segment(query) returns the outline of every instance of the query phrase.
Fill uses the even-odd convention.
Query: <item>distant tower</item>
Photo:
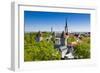
[[[49,38],[50,39],[52,39],[53,35],[53,28],[51,26],[51,34]]]
[[[38,42],[42,41],[43,37],[42,36],[42,32],[39,31],[37,34],[36,39],[37,43]]]
[[[53,33],[53,28],[51,26],[51,33]]]
[[[65,30],[65,34],[68,34],[68,30],[67,19],[66,20]]]

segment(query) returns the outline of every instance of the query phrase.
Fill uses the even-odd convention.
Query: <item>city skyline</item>
[[[55,12],[46,12],[32,11],[24,11],[24,22],[25,32],[31,32],[46,31],[51,31],[51,27],[54,29],[52,30],[56,32],[60,32],[64,31],[64,28],[66,24],[66,18],[67,20],[68,28],[69,32],[90,32],[90,14],[76,13],[69,13]]]

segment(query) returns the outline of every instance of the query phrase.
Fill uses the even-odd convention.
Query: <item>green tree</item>
[[[31,41],[32,41],[30,44],[29,39],[30,41],[29,36],[26,36],[25,34],[25,39],[23,39],[27,42],[25,43],[24,44],[24,61],[37,61],[50,60],[57,60],[61,59],[61,55],[59,51],[54,48],[54,43],[51,41],[49,41],[49,42],[45,40],[38,42],[35,41],[35,35],[37,34],[31,34]]]
[[[68,38],[67,41],[69,43],[76,41],[76,38],[73,36],[72,36]]]
[[[75,58],[82,59],[90,58],[90,39],[85,37],[84,38],[81,43],[80,43],[76,46],[74,48],[74,54]]]

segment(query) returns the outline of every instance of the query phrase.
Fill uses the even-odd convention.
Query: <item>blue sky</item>
[[[41,31],[51,31],[51,26],[53,29],[53,31],[57,31],[60,32],[64,31],[64,28],[66,23],[66,19],[67,19],[68,29],[69,31],[74,32],[90,32],[90,14],[76,13],[68,13],[54,12],[41,12],[37,11],[39,12],[35,11],[24,11],[24,25],[25,29],[24,27],[25,32],[31,32],[36,31],[34,32]]]

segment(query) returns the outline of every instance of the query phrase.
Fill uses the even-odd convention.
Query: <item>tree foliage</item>
[[[74,47],[74,54],[75,58],[82,59],[90,58],[90,37],[86,37],[84,38],[83,36],[82,41],[82,42],[78,44],[78,45]]]
[[[76,41],[76,38],[73,36],[72,36],[68,38],[67,41],[69,43]]]
[[[24,44],[24,61],[39,61],[43,60],[41,61],[46,60],[57,60],[61,59],[61,55],[60,52],[55,49],[53,45],[54,45],[52,41],[47,41],[45,40],[38,42],[35,41],[35,34],[33,33],[34,34],[31,33],[31,39],[29,34],[30,34],[30,33],[27,34],[25,34],[25,38],[23,39],[27,42],[25,43]],[[45,36],[46,35],[47,37],[48,34],[43,35]]]

